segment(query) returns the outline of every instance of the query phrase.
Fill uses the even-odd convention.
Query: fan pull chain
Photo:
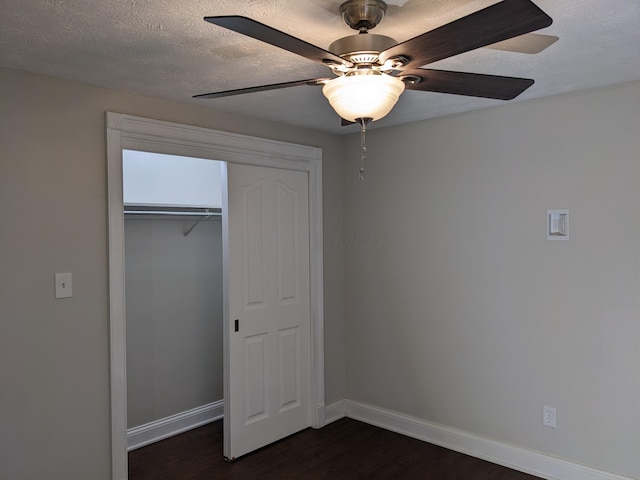
[[[360,166],[359,177],[360,181],[364,181],[365,177],[365,162],[367,154],[366,143],[366,125],[363,121],[361,132],[361,161]]]
[[[359,177],[360,181],[364,181],[365,177],[365,161],[367,157],[366,138],[366,125],[372,120],[369,118],[361,118],[357,120],[359,120],[361,125],[361,160],[359,173]]]

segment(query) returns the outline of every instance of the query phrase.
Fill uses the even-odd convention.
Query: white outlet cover
[[[543,406],[543,425],[549,427],[556,428],[556,409],[548,406]]]

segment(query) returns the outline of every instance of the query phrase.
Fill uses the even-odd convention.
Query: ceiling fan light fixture
[[[405,85],[402,80],[380,72],[370,70],[366,71],[358,71],[348,75],[338,77],[324,84],[323,93],[332,107],[341,118],[355,123],[360,119],[370,119],[374,121],[386,116],[395,105],[400,95],[404,91]]]

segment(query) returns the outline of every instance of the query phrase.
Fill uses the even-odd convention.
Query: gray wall
[[[167,217],[150,216],[142,217],[125,217],[126,352],[127,356],[127,416],[128,428],[135,427],[223,399],[223,370],[222,339],[223,306],[222,283],[222,235],[220,218],[201,222],[185,237],[183,232],[194,224],[197,218],[184,220]]]
[[[110,469],[105,110],[323,147],[324,157],[325,344],[327,403],[347,397],[633,477],[639,477],[640,406],[640,275],[640,161],[640,83],[522,103],[369,133],[367,182],[357,182],[358,137],[341,138],[189,105],[173,103],[0,68],[0,422],[0,479],[109,479]],[[547,208],[571,208],[571,241],[547,242],[544,235]],[[68,271],[74,273],[73,299],[53,299],[53,273]],[[558,429],[552,430],[541,426],[542,403],[558,408]]]
[[[358,182],[359,137],[349,136],[345,150],[345,266],[347,345],[347,397],[489,438],[640,479],[640,82],[615,87],[520,103],[388,129],[369,132],[367,182]],[[570,241],[546,241],[546,209],[570,208]],[[557,429],[542,427],[542,404],[557,407]]]
[[[335,240],[342,227],[342,154],[340,137],[229,114],[197,106],[164,101],[6,69],[0,70],[0,352],[0,477],[15,480],[40,478],[104,480],[110,478],[109,352],[105,110],[321,147],[323,151],[325,314],[326,368],[326,401],[330,403],[344,397],[343,252]],[[54,300],[54,272],[73,272],[73,298]]]

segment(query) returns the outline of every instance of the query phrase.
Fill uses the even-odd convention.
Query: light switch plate
[[[72,297],[72,273],[55,273],[55,299],[63,298],[67,298]]]
[[[547,210],[547,240],[569,240],[569,209],[554,209],[552,210]]]

